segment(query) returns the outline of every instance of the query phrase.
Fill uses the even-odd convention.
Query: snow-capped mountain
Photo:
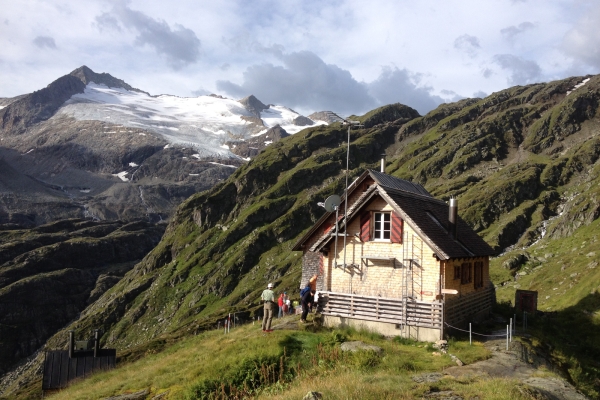
[[[128,90],[121,87],[108,87],[107,85],[89,82],[82,93],[73,94],[58,110],[57,115],[67,115],[79,120],[92,120],[108,122],[123,127],[142,129],[159,135],[172,145],[193,147],[202,156],[233,156],[226,143],[233,140],[241,141],[266,133],[268,129],[278,125],[290,134],[296,133],[308,125],[325,124],[324,120],[315,122],[286,107],[273,105],[267,106],[259,112],[258,118],[239,101],[215,96],[203,96],[192,98],[185,98],[169,95],[151,96],[144,92]]]
[[[7,223],[34,225],[59,218],[88,217],[99,219],[125,219],[145,217],[153,221],[164,220],[178,204],[193,193],[207,189],[228,176],[267,145],[311,125],[330,123],[325,119],[305,117],[284,106],[266,105],[252,95],[238,101],[215,95],[188,98],[166,95],[153,96],[105,73],[99,74],[84,66],[56,80],[41,90],[13,98],[0,98],[0,160],[3,166],[0,170],[0,225]]]

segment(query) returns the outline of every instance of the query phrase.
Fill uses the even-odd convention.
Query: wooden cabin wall
[[[409,243],[400,244],[380,241],[361,242],[357,235],[360,231],[360,218],[355,218],[348,227],[346,263],[355,266],[345,270],[341,267],[333,268],[335,259],[340,267],[344,262],[343,236],[338,239],[337,252],[336,256],[334,243],[330,243],[328,256],[324,270],[325,274],[324,280],[327,290],[335,292],[349,293],[390,298],[402,298],[403,290],[402,286],[404,269],[409,264],[404,259],[406,254],[410,254],[413,249],[411,240],[414,240],[419,251],[420,267],[415,267],[414,286],[414,294],[418,300],[433,301],[439,292],[440,272],[439,262],[434,258],[432,249],[421,240],[408,224],[404,223],[405,232],[403,236],[410,238]],[[379,198],[371,202],[367,207],[367,211],[394,211],[383,199]],[[389,260],[373,259],[364,260],[364,256],[395,258],[395,263]]]

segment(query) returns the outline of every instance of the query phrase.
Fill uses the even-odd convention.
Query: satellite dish
[[[341,201],[341,200],[340,196],[336,195],[331,195],[325,200],[324,204],[324,208],[329,212],[335,212]]]

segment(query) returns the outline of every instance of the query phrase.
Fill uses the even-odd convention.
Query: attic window
[[[391,216],[389,212],[374,212],[374,240],[390,240],[391,234]]]

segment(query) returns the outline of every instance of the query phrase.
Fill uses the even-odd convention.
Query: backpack
[[[308,292],[310,291],[310,286],[307,285],[307,286],[300,291],[300,294],[301,298]]]

